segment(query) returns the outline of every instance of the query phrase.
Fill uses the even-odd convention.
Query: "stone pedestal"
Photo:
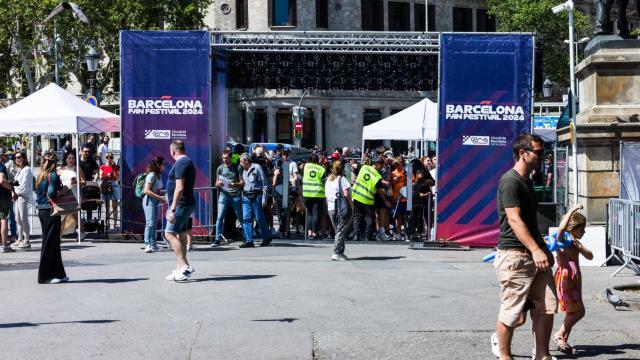
[[[600,224],[606,222],[606,206],[609,199],[619,197],[619,147],[620,141],[640,141],[640,39],[626,43],[626,48],[617,43],[610,48],[604,43],[600,41],[596,50],[591,52],[576,68],[576,77],[579,83],[579,112],[576,119],[576,134],[578,142],[578,199],[585,207],[584,211],[590,224]],[[558,144],[569,148],[569,159],[571,158],[570,128],[558,129]],[[569,206],[573,206],[574,182],[575,173],[571,159],[569,164]]]

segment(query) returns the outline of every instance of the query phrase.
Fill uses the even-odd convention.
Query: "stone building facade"
[[[406,0],[219,0],[212,3],[204,22],[210,29],[224,31],[281,31],[285,30],[308,31],[425,31],[425,1]],[[318,146],[324,148],[343,146],[360,146],[362,127],[404,109],[428,95],[433,101],[438,95],[434,92],[400,91],[355,91],[311,90],[303,99],[302,105],[308,109],[305,118],[302,144],[306,147]],[[299,103],[303,90],[276,91],[276,89],[259,91],[252,89],[228,89],[228,135],[231,140],[244,143],[261,142],[292,142],[292,107]],[[485,0],[429,0],[429,31],[495,31],[495,21],[486,14],[487,5]],[[406,147],[406,142],[385,141],[385,145],[401,148]],[[366,146],[378,145],[377,141]]]

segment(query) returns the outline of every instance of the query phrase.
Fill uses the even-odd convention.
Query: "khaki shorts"
[[[556,289],[552,271],[538,272],[532,257],[531,253],[514,250],[499,250],[496,255],[494,265],[501,290],[500,297],[501,303],[498,319],[507,326],[512,327],[516,325],[528,298],[533,303],[534,307],[531,311],[544,314],[553,314],[557,312],[557,300]]]

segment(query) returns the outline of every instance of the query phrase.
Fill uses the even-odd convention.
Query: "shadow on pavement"
[[[306,244],[283,243],[271,243],[270,247],[299,247],[314,248],[325,247],[323,246]]]
[[[65,244],[61,244],[61,251],[77,250],[89,248],[93,248],[96,246],[84,245],[79,245]]]
[[[32,323],[28,322],[12,323],[0,323],[0,329],[5,328],[11,328],[32,327],[44,325],[70,324],[102,324],[116,322],[120,320],[81,320],[79,321],[70,321],[52,322]]]
[[[199,247],[195,248],[192,252],[196,252],[221,251],[227,251],[238,250],[237,248],[219,247],[211,248],[213,247],[208,246],[206,247]]]
[[[299,319],[297,318],[282,318],[278,319],[255,319],[250,321],[257,322],[284,322],[291,323]]]
[[[640,344],[622,344],[618,345],[581,345],[577,346],[577,352],[574,357],[585,358],[603,356],[609,359],[616,359],[615,355],[619,355],[624,356],[627,350],[640,350]]]
[[[107,279],[95,279],[75,280],[71,280],[67,283],[104,283],[108,284],[123,283],[139,281],[149,280],[149,278],[109,278]]]
[[[229,275],[225,276],[218,276],[206,278],[198,278],[190,280],[189,282],[194,282],[215,281],[221,281],[244,280],[248,280],[263,279],[275,277],[277,275]]]
[[[365,257],[359,257],[354,258],[352,257],[348,259],[351,261],[377,261],[392,260],[396,260],[404,258],[406,258],[406,256],[369,256]]]

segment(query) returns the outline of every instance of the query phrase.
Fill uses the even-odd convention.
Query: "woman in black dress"
[[[66,187],[63,187],[56,170],[57,159],[55,153],[49,153],[43,156],[43,161],[40,172],[36,180],[36,190],[38,215],[41,225],[43,235],[40,262],[38,274],[38,283],[42,284],[49,283],[51,284],[65,282],[69,280],[66,275],[62,261],[60,248],[61,216],[51,216],[52,209],[49,199],[61,196],[67,191]]]

